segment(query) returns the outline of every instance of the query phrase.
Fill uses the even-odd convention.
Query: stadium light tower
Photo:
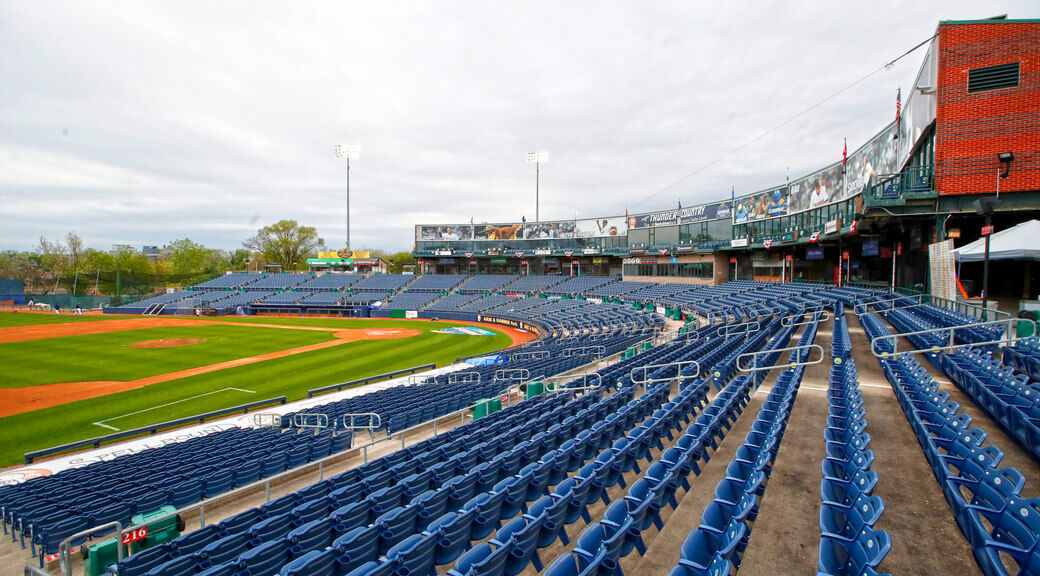
[[[528,163],[536,163],[536,214],[535,221],[540,223],[539,208],[539,189],[540,167],[540,163],[549,161],[549,151],[539,151],[537,152],[528,152],[526,158]]]
[[[346,200],[346,248],[349,252],[351,248],[350,239],[350,160],[359,158],[360,152],[360,146],[356,144],[343,145],[337,144],[333,146],[333,152],[336,158],[346,160],[346,189],[347,193]]]

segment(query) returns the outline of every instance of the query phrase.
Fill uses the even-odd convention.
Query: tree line
[[[211,248],[188,238],[177,239],[166,244],[159,255],[150,256],[140,249],[120,244],[107,251],[85,246],[83,239],[72,231],[56,241],[42,236],[33,250],[0,252],[0,278],[22,279],[26,294],[66,293],[70,294],[129,295],[149,294],[169,286],[189,286],[232,271],[264,271],[270,265],[278,265],[284,270],[307,270],[306,260],[326,248],[315,227],[304,226],[293,220],[283,220],[262,227],[239,248],[232,250]],[[369,249],[372,255],[388,261],[390,272],[400,272],[403,265],[415,262],[409,252],[391,255],[380,249]]]

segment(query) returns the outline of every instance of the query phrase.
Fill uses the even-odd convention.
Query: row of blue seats
[[[318,434],[234,428],[190,440],[33,480],[3,489],[0,498],[5,534],[10,524],[12,540],[19,534],[23,548],[28,537],[33,555],[54,553],[59,542],[68,536],[101,524],[116,521],[125,523],[135,514],[151,512],[165,505],[185,506],[349,448],[352,437],[350,433],[334,435],[330,431]]]
[[[1003,366],[987,352],[969,348],[953,354],[944,354],[941,359],[941,367],[950,379],[997,423],[1036,461],[1040,462],[1040,389],[1023,374],[1015,374],[1013,369]]]
[[[651,447],[662,448],[661,439],[673,435],[705,401],[708,386],[701,382],[697,385],[684,388],[678,396],[663,406],[625,436],[603,451],[591,462],[581,467],[573,478],[561,477],[550,497],[544,497],[532,506],[532,511],[510,521],[500,528],[489,542],[477,545],[459,559],[448,574],[452,576],[516,576],[533,563],[535,570],[542,571],[543,567],[538,551],[561,541],[568,546],[570,542],[565,527],[582,519],[590,526],[575,543],[578,548],[598,546],[591,527],[596,526],[586,508],[598,500],[610,503],[607,488],[624,483],[623,474],[633,470],[640,473],[639,460],[652,461]],[[656,383],[650,389],[661,398],[667,398],[668,384]],[[653,474],[648,468],[647,475]]]
[[[1003,363],[1028,376],[1031,381],[1040,383],[1040,341],[1035,336],[1016,341],[1013,345],[1001,347]]]
[[[413,528],[414,532],[388,548],[371,545],[387,536],[387,530],[373,526],[356,528],[335,541],[326,549],[317,548],[291,561],[278,571],[283,576],[310,574],[413,574],[432,573],[434,566],[447,564],[457,559],[457,567],[473,554],[463,554],[472,541],[486,538],[495,530],[511,552],[531,551],[538,538],[549,538],[553,528],[552,520],[560,521],[558,514],[583,515],[585,503],[572,498],[564,500],[562,507],[555,496],[566,492],[559,489],[550,495],[549,486],[560,484],[569,472],[578,469],[599,441],[609,441],[614,435],[623,434],[623,429],[608,424],[610,416],[597,422],[612,432],[599,435],[599,440],[586,435],[576,442],[572,439],[549,451],[511,476],[507,477],[464,502],[452,499],[443,515],[429,523],[419,521]],[[613,417],[624,411],[637,418],[660,403],[668,394],[648,394],[627,404]],[[535,528],[506,534],[506,529],[515,527],[518,520],[525,523],[532,517]],[[631,397],[630,390],[618,392],[610,398],[622,400]],[[524,515],[503,526],[500,522],[520,513]]]
[[[866,431],[867,421],[854,360],[848,356],[836,356],[829,376],[827,426],[825,430],[826,456],[822,464],[823,480],[821,485],[822,505],[820,511],[821,536],[818,567],[820,576],[874,575],[878,565],[885,557],[891,545],[890,534],[873,528],[884,510],[884,500],[872,493],[878,481],[878,474],[869,468],[875,456],[868,448],[870,438]],[[841,333],[849,334],[840,305],[835,318],[834,338],[836,343]]]
[[[803,368],[797,367],[782,372],[760,409],[751,430],[727,467],[725,476],[716,487],[713,500],[705,509],[699,526],[688,535],[680,550],[680,560],[670,573],[672,576],[729,574],[731,570],[738,569],[749,539],[750,528],[758,513],[760,500],[781,440],[800,380]],[[757,371],[747,378],[749,384],[757,387],[765,377],[766,371]],[[777,345],[769,348],[777,348],[787,341],[793,329],[789,326],[780,333]],[[778,356],[770,354],[770,358],[773,362]]]
[[[1021,497],[1025,479],[1021,472],[1012,468],[997,468],[1004,454],[996,446],[983,446],[987,435],[981,428],[971,428],[971,416],[958,413],[959,405],[951,400],[921,365],[906,353],[896,357],[881,360],[882,366],[940,484],[960,529],[965,536],[983,573],[992,576],[1008,574],[1004,561],[1016,565],[1021,574],[1032,573],[1040,567],[1040,551],[1036,546],[1040,533],[1039,501]],[[881,324],[865,323],[871,338],[890,332]]]
[[[714,451],[750,400],[750,391],[761,382],[762,372],[748,377],[742,376],[725,385],[709,407],[703,411],[673,446],[664,451],[659,462],[652,463],[645,475],[634,483],[625,497],[609,505],[600,522],[589,524],[577,540],[577,545],[571,552],[558,557],[546,572],[546,576],[575,576],[581,574],[609,574],[620,573],[619,560],[635,550],[642,555],[647,552],[641,533],[651,526],[663,527],[659,512],[667,505],[677,508],[678,504],[675,493],[680,485],[689,492],[689,474],[700,474],[699,464],[710,459],[709,448]],[[787,329],[768,344],[767,349],[782,347],[789,337],[792,330]],[[691,385],[702,389],[707,382],[698,381]]]
[[[129,557],[112,570],[122,576],[169,573],[171,561],[197,569],[225,563],[266,542],[285,536],[287,532],[324,518],[333,520],[334,532],[345,533],[357,522],[362,503],[367,507],[366,520],[374,509],[384,513],[397,508],[402,497],[414,498],[425,493],[436,478],[442,483],[455,478],[460,466],[468,472],[487,451],[493,454],[509,443],[475,444],[470,435],[484,433],[507,438],[506,431],[530,423],[535,425],[526,434],[540,427],[538,419],[541,415],[547,425],[565,414],[573,415],[587,408],[592,398],[567,405],[563,396],[553,397],[507,409],[395,453],[224,520],[220,524],[187,534],[155,551],[151,550]],[[434,506],[428,510],[430,517],[438,513]]]

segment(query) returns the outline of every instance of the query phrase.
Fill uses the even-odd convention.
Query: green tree
[[[281,265],[285,270],[303,267],[305,257],[324,247],[324,240],[318,236],[316,228],[307,226],[301,226],[294,220],[282,220],[274,224],[260,228],[256,234],[243,243],[244,247],[263,255],[268,262]]]
[[[414,265],[416,261],[413,255],[409,252],[398,252],[389,258],[388,273],[392,273],[397,274],[401,273],[405,265]]]
[[[203,245],[186,238],[172,241],[168,246],[170,250],[169,259],[172,265],[173,274],[181,278],[186,279],[201,276],[206,272],[209,250]]]
[[[246,269],[251,257],[251,252],[248,250],[243,248],[241,249],[237,249],[229,253],[228,257],[229,263],[229,269],[236,270]]]

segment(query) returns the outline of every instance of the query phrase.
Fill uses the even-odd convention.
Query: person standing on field
[[[82,315],[82,311],[81,306],[80,304],[77,304],[75,310],[75,315]]]

